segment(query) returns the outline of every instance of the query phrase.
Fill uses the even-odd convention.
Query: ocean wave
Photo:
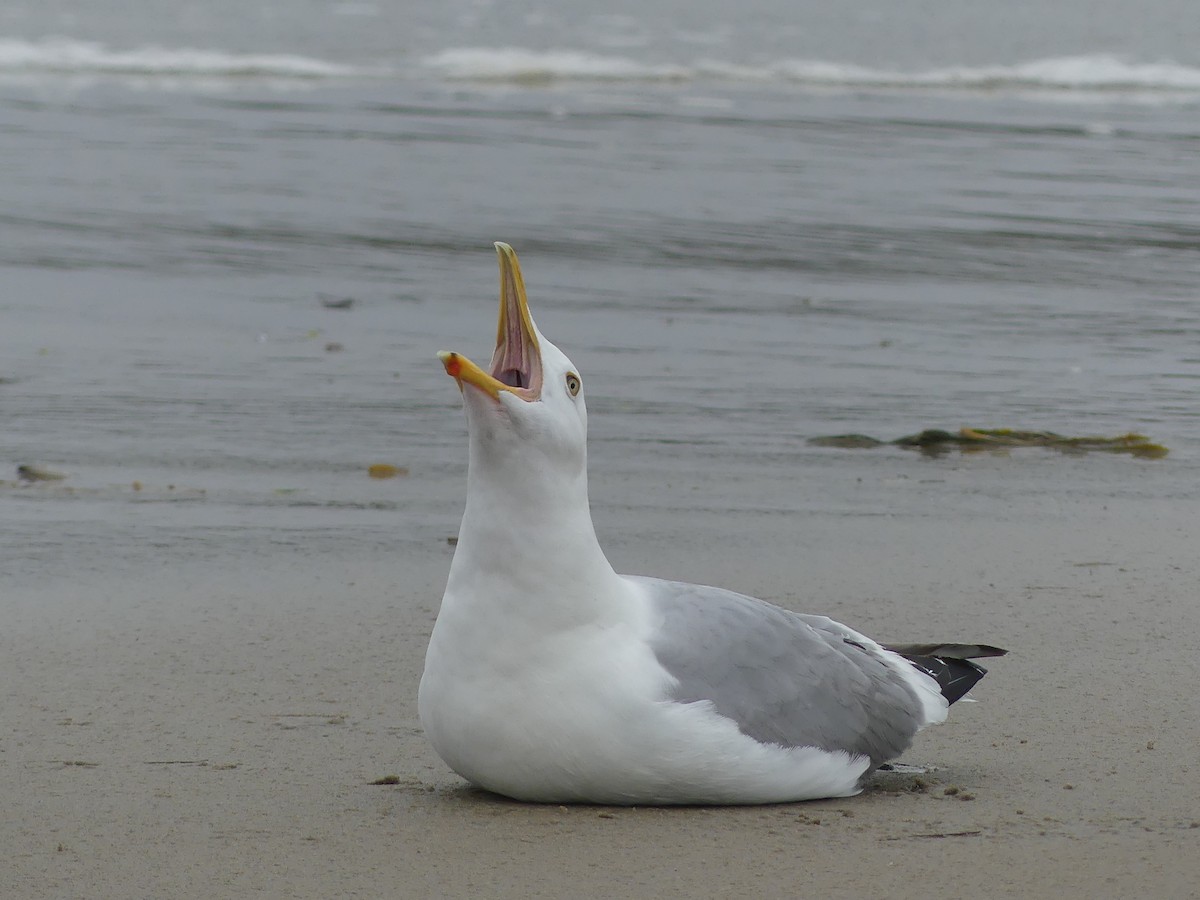
[[[907,73],[817,62],[784,61],[773,68],[782,78],[802,82],[906,88],[1018,89],[1080,90],[1091,91],[1200,91],[1200,69],[1169,62],[1149,63],[1132,63],[1111,55],[1086,55],[1045,59],[1012,65],[944,67],[913,73]]]
[[[0,76],[91,76],[203,78],[229,79],[248,78],[315,80],[352,77],[372,74],[370,70],[298,55],[242,53],[186,48],[145,47],[131,50],[112,50],[99,43],[61,38],[53,38],[39,41],[0,39]]]
[[[1007,65],[949,66],[907,72],[813,59],[782,59],[755,65],[708,58],[682,63],[565,49],[544,51],[516,48],[463,47],[447,49],[415,61],[350,64],[296,54],[248,53],[208,49],[148,46],[120,51],[96,42],[62,38],[38,40],[0,39],[0,79],[112,78],[161,83],[264,81],[300,84],[331,80],[436,78],[440,80],[524,84],[643,82],[648,83],[764,83],[815,89],[853,89],[915,91],[1065,92],[1077,95],[1138,94],[1193,96],[1200,93],[1200,68],[1167,61],[1136,63],[1108,53],[1050,58]]]
[[[422,61],[425,68],[446,79],[519,83],[543,83],[585,81],[684,81],[770,82],[822,88],[864,88],[906,90],[924,90],[1122,92],[1200,92],[1200,69],[1172,62],[1138,63],[1107,54],[1050,58],[1009,65],[943,67],[907,72],[818,60],[785,59],[754,66],[705,58],[686,64],[642,62],[634,59],[577,51],[539,52],[518,48],[461,48],[445,50]]]
[[[457,48],[443,51],[423,61],[424,67],[447,79],[456,80],[525,83],[564,81],[677,81],[694,79],[697,74],[693,68],[679,65],[646,63],[623,57],[610,56],[582,51],[559,51],[541,52],[515,48],[494,49],[480,48]]]

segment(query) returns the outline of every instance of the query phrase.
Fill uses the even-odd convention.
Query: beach
[[[0,667],[7,711],[2,765],[8,814],[0,827],[9,897],[475,896],[710,896],[820,893],[827,896],[921,897],[935,884],[962,896],[1120,896],[1147,890],[1162,897],[1194,897],[1200,814],[1192,787],[1199,728],[1193,710],[1194,561],[1187,515],[1152,503],[1080,504],[1068,511],[996,521],[924,509],[878,517],[815,516],[782,528],[777,517],[694,507],[652,546],[636,535],[642,518],[610,507],[600,515],[611,551],[627,568],[717,580],[710,531],[737,531],[739,574],[723,582],[785,604],[828,611],[879,637],[981,639],[1011,648],[945,725],[924,732],[902,761],[929,768],[925,774],[881,774],[859,797],[757,808],[639,809],[524,805],[470,789],[437,759],[422,739],[414,698],[425,646],[451,550],[442,537],[388,556],[297,561],[284,554],[253,571],[184,566],[148,579],[82,580],[68,575],[4,600],[4,644]],[[890,492],[882,475],[863,489]]]
[[[892,3],[750,4],[450,2],[412,11],[364,2],[85,9],[13,0],[0,50],[0,570],[0,895],[6,898],[619,896],[1199,897],[1196,509],[1200,509],[1198,134],[1200,63],[1193,9],[1177,0],[1098,10],[1083,0],[1025,9]],[[883,773],[857,798],[760,808],[640,809],[520,805],[470,789],[430,751],[416,716],[416,691],[465,502],[467,446],[460,396],[435,355],[445,349],[488,360],[496,325],[495,240],[516,248],[539,328],[574,360],[587,384],[591,500],[599,539],[617,570],[720,586],[842,621],[884,642],[971,641],[1009,649],[945,725],[923,732],[901,762],[926,770]],[[882,440],[964,427],[1109,437],[1140,433],[1167,455],[1028,446],[924,452],[888,443],[866,450],[811,442],[852,433]]]

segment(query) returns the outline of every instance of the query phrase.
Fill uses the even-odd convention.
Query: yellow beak
[[[472,384],[484,391],[494,398],[498,398],[499,391],[512,389],[483,370],[468,358],[453,351],[439,351],[437,355],[449,375],[456,379],[461,390],[464,382]]]
[[[500,303],[496,346],[489,373],[466,357],[453,351],[442,351],[437,354],[447,373],[456,379],[461,390],[466,382],[497,399],[501,391],[508,391],[527,401],[538,400],[541,388],[541,358],[538,338],[529,309],[523,278],[517,257],[511,246],[498,241],[495,245],[500,269]]]

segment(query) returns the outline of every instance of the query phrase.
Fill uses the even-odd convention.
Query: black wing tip
[[[1009,650],[990,645],[957,643],[923,643],[921,644],[890,644],[885,647],[907,658],[916,656],[963,660],[978,658],[1006,656]]]
[[[994,657],[1000,657],[1008,655],[1009,651],[1005,648],[1001,648],[989,645],[975,645],[980,652],[969,658]]]
[[[990,645],[955,643],[927,643],[923,644],[897,644],[883,645],[886,649],[898,654],[937,681],[941,692],[950,705],[967,694],[976,683],[986,675],[988,669],[969,660],[978,658],[999,657],[1009,654],[1006,649]],[[846,642],[862,648],[861,644],[846,638]]]
[[[953,704],[966,695],[987,673],[987,668],[967,660],[935,657],[916,657],[909,660],[926,672],[937,681],[941,692],[948,704]]]

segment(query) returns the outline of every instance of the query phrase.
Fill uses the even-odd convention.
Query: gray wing
[[[809,746],[870,756],[874,766],[905,751],[924,720],[922,705],[915,692],[891,666],[855,640],[857,633],[827,618],[797,614],[747,596],[711,587],[637,577],[630,579],[643,587],[659,622],[651,643],[659,663],[679,681],[671,699],[681,702],[711,701],[717,712],[735,721],[742,732],[759,741],[788,747]]]

